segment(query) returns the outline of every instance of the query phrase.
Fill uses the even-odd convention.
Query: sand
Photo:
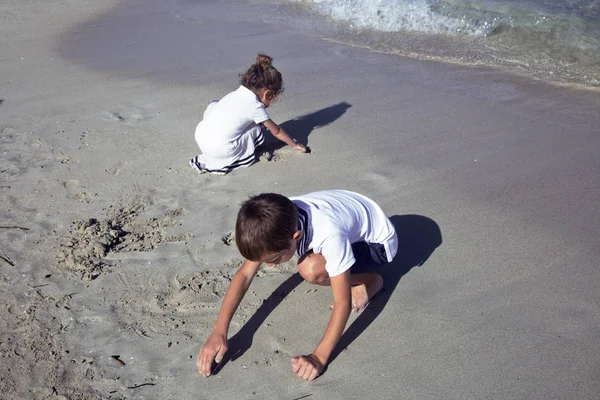
[[[98,2],[9,0],[0,7],[0,185],[1,189],[0,246],[0,392],[5,399],[337,399],[596,398],[600,390],[600,247],[598,225],[600,218],[600,93],[551,86],[486,68],[467,68],[382,54],[329,41],[286,21],[282,8],[271,20],[262,5],[242,2]],[[198,351],[211,329],[229,281],[241,263],[232,234],[237,208],[247,196],[270,190],[292,196],[329,187],[361,191],[378,202],[394,222],[401,240],[399,257],[383,271],[386,289],[361,313],[353,316],[326,372],[311,384],[298,379],[291,370],[290,356],[312,352],[329,319],[330,290],[302,282],[291,263],[261,270],[231,324],[230,355],[212,378],[200,378],[195,364]],[[271,157],[224,177],[196,174],[186,163],[198,151],[192,134],[206,104],[236,88],[238,76],[261,50],[272,56],[284,76],[286,92],[269,114],[313,152],[303,155],[271,143]]]

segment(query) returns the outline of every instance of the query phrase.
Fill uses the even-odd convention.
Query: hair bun
[[[263,70],[266,70],[270,68],[273,60],[272,57],[269,56],[263,53],[259,53],[256,58],[256,64],[262,67]]]

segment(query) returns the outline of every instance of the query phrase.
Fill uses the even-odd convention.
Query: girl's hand
[[[297,143],[293,146],[293,148],[302,152],[305,153],[307,152],[307,148],[304,145]]]

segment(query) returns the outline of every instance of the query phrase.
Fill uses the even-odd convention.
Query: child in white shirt
[[[205,110],[202,121],[198,124],[195,133],[195,139],[202,153],[189,161],[190,166],[200,172],[208,172],[218,174],[226,174],[238,168],[250,166],[256,161],[255,151],[264,141],[264,135],[265,127],[277,138],[297,150],[306,152],[306,146],[297,143],[279,126],[271,120],[266,110],[283,91],[283,85],[281,73],[272,64],[272,58],[263,54],[259,54],[255,62],[241,77],[241,86],[235,91],[228,94],[219,101],[212,101]]]
[[[259,268],[263,262],[270,265],[286,262],[296,254],[299,258],[298,269],[301,276],[310,283],[331,286],[334,303],[329,323],[320,342],[311,354],[292,357],[292,369],[301,379],[312,380],[321,374],[342,334],[351,311],[359,311],[383,288],[383,277],[373,270],[391,261],[397,253],[398,241],[394,226],[375,202],[361,194],[340,190],[327,190],[289,198],[275,193],[264,193],[253,197],[242,204],[237,217],[235,236],[236,244],[245,261],[232,279],[213,329],[200,351],[197,363],[199,372],[206,376],[210,376],[213,361],[220,363],[227,350],[227,333],[231,319]]]

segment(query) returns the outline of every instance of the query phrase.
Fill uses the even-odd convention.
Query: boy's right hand
[[[227,340],[225,335],[216,334],[212,333],[208,338],[201,349],[197,361],[197,365],[199,373],[207,377],[212,373],[211,369],[213,361],[217,363],[221,362],[227,350]]]

